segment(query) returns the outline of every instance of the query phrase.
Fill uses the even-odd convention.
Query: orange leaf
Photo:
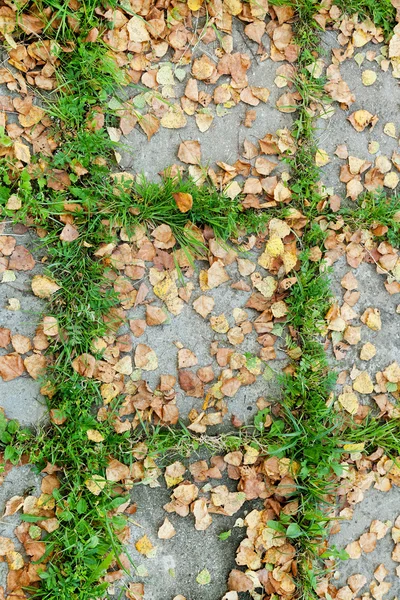
[[[172,195],[180,212],[185,213],[189,211],[192,207],[193,203],[193,199],[191,193],[179,192]]]

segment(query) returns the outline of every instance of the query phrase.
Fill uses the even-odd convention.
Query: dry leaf
[[[25,369],[24,367],[24,363],[20,355],[15,353],[16,354],[11,354],[0,356],[0,377],[5,381],[10,381],[22,375]]]
[[[193,306],[194,310],[204,318],[206,318],[208,314],[210,314],[214,308],[215,302],[213,298],[209,296],[205,296],[203,295],[198,298],[193,302]]]
[[[135,547],[137,551],[147,557],[151,557],[154,553],[155,548],[149,539],[147,535],[143,535],[135,544]]]
[[[39,275],[35,275],[32,279],[31,285],[34,295],[40,298],[49,298],[56,292],[61,288],[55,281],[50,278],[46,276]]]
[[[134,358],[135,366],[142,369],[146,371],[152,371],[157,369],[158,365],[158,361],[156,353],[148,346],[144,344],[139,344],[136,348]]]
[[[193,199],[191,194],[189,193],[179,192],[172,195],[180,212],[185,213],[189,211],[192,208],[193,204]]]
[[[157,534],[159,539],[165,539],[163,540],[171,539],[172,537],[176,535],[176,531],[172,524],[166,516],[163,523],[158,530]]]
[[[200,143],[195,140],[188,140],[181,143],[179,147],[178,154],[178,158],[183,162],[187,164],[191,164],[196,165],[200,163],[201,157],[201,152]]]

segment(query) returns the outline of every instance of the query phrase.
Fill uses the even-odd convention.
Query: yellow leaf
[[[60,286],[53,280],[46,276],[38,275],[35,275],[32,280],[31,285],[34,295],[40,298],[50,298],[54,293],[60,289]]]
[[[396,138],[396,127],[394,123],[393,122],[390,122],[386,123],[383,130],[385,134],[389,136],[389,137]]]
[[[357,395],[352,392],[347,392],[340,395],[339,394],[338,401],[346,411],[353,415],[357,413],[359,405]]]
[[[254,287],[266,298],[271,298],[273,295],[277,287],[277,282],[274,278],[270,276],[264,278],[257,272],[251,275],[251,279]]]
[[[373,85],[377,78],[377,76],[375,72],[371,70],[364,70],[362,74],[362,81],[363,85],[368,86]]]
[[[15,157],[25,163],[29,164],[31,159],[30,151],[28,146],[20,142],[16,141],[15,143],[14,141],[14,149]]]
[[[185,213],[187,212],[192,208],[193,204],[193,199],[191,193],[179,192],[172,195],[180,212]]]
[[[135,543],[135,547],[137,551],[147,557],[151,557],[154,553],[155,549],[153,545],[146,534]]]
[[[85,484],[87,488],[90,492],[96,496],[98,496],[105,487],[107,484],[107,480],[103,477],[99,475],[93,475],[91,478],[85,481]]]
[[[98,443],[104,441],[104,437],[99,431],[91,429],[90,429],[86,432],[89,440]]]
[[[321,149],[318,149],[315,156],[315,162],[318,167],[320,167],[324,166],[330,162],[330,159],[328,154],[325,150]]]
[[[199,10],[203,3],[203,0],[188,0],[187,5],[188,3],[188,7],[191,11],[195,11]]]
[[[363,451],[365,446],[365,442],[362,442],[358,443],[353,443],[345,444],[343,447],[344,450],[350,452],[359,452]]]
[[[281,239],[278,235],[271,235],[266,245],[266,252],[272,257],[276,257],[281,256],[284,252],[284,247],[283,243]]]
[[[373,384],[368,372],[364,371],[359,374],[354,381],[353,385],[353,389],[357,391],[362,394],[369,394],[373,392]]]

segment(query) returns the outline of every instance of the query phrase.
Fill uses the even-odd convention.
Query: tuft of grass
[[[387,38],[392,34],[394,26],[396,25],[396,11],[391,0],[381,0],[377,1],[373,0],[335,0],[335,4],[346,14],[350,16],[358,12],[360,19],[370,18],[374,23],[376,25],[382,28]]]

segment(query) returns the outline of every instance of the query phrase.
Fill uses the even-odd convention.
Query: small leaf
[[[290,538],[295,538],[300,537],[303,533],[300,527],[297,523],[291,523],[288,527],[286,531],[286,536]]]
[[[196,582],[200,585],[208,585],[211,581],[211,576],[208,570],[209,569],[204,569],[197,575],[196,580]]]

